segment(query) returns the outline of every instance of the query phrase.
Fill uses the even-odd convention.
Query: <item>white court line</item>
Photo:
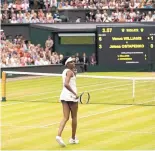
[[[49,97],[42,99],[31,100],[22,102],[18,102],[4,105],[0,105],[3,106],[8,106],[22,103],[33,102],[43,100],[54,98],[58,98],[60,96],[52,96],[54,97]],[[58,102],[53,102],[56,103]],[[44,103],[43,101],[42,103]]]
[[[97,129],[91,129],[87,128],[89,129],[85,128],[87,129],[83,128],[85,129],[81,128],[79,129],[82,130],[87,131],[100,132],[114,132],[125,133],[129,133],[142,134],[154,134],[155,136],[155,132],[145,131],[129,131],[125,130],[127,131],[123,130],[111,130]],[[71,130],[71,128],[67,128],[64,130]]]
[[[16,102],[14,103],[13,103],[2,105],[2,103],[0,103],[0,106],[7,106],[19,104],[24,103],[26,102]]]
[[[45,94],[53,93],[53,92],[61,92],[61,90],[55,90],[51,92],[51,91],[48,91],[48,92],[38,93],[38,94],[28,94],[28,95],[24,95],[20,97],[15,97],[14,99],[16,99],[16,98],[22,98],[26,96],[27,97],[27,96],[39,96],[43,94],[44,95]],[[108,82],[108,83],[95,83],[95,84],[91,85],[93,87],[98,85],[104,85],[105,88],[105,85],[108,85],[113,83],[117,83],[117,82]],[[89,85],[79,86],[77,87],[79,90],[80,88],[90,87],[90,84]],[[121,88],[122,86],[126,86],[124,83],[123,85],[120,85],[116,87],[119,87],[120,86]],[[11,95],[8,95],[8,97],[14,96],[13,93]],[[112,88],[111,87],[107,87],[106,89]],[[127,85],[132,85],[132,84],[127,84]],[[49,88],[51,90],[51,88]],[[53,88],[53,87],[52,88]],[[113,87],[112,87],[113,88]]]
[[[142,134],[151,134],[155,135],[155,132],[147,131],[129,131],[125,130],[127,131],[123,130],[108,130],[100,129],[90,128],[92,129],[86,128],[80,128],[81,131],[86,131],[101,132],[114,132],[123,133],[127,133]],[[32,128],[36,129],[39,128],[37,129],[42,128],[46,128],[48,127],[38,126],[16,126],[10,125],[9,127],[19,128],[28,129],[34,129]],[[64,128],[64,130],[71,130],[71,128]],[[2,127],[7,127],[3,125],[2,125]],[[58,125],[60,123],[59,121]]]
[[[134,106],[136,105],[129,105],[127,106],[126,106],[114,109],[106,111],[95,113],[83,116],[77,119],[81,119],[93,116],[106,113],[119,110],[127,108]],[[19,127],[23,127],[36,128],[44,128],[55,125],[60,123],[61,122],[57,122],[53,123],[44,125],[36,126],[19,126]],[[0,125],[0,126],[4,126],[2,127],[7,126],[13,126],[18,127],[18,126],[13,125],[9,124],[8,125],[2,124],[4,125]],[[147,103],[152,102],[152,100],[150,101],[144,102]]]
[[[20,97],[14,97],[17,98],[22,98],[26,96],[39,96],[43,94],[47,94],[51,93],[55,92],[53,93],[57,92],[61,92],[61,90],[53,90],[55,91],[50,91],[36,94],[32,94],[24,95]],[[90,83],[89,85],[81,86],[77,87],[79,88],[90,87]],[[100,84],[102,83],[100,83],[91,85],[92,86],[103,85],[105,83]],[[14,96],[12,94],[14,93],[10,94],[12,95],[8,95],[8,97]],[[51,89],[50,88],[50,90],[51,90]]]
[[[93,116],[106,113],[119,110],[121,109],[128,108],[133,106],[135,105],[128,105],[130,106],[121,107],[119,108],[106,111],[95,113],[83,116],[77,119],[81,119]],[[61,123],[59,122],[61,121],[49,124],[37,126],[24,126],[22,127],[33,128],[44,128],[55,125]],[[3,126],[14,126],[17,127],[14,125],[9,124],[11,125],[0,125]],[[23,126],[18,126],[21,127]]]
[[[119,87],[130,85],[131,84],[125,84],[127,85],[122,85],[110,87],[97,89],[90,90],[89,92],[92,92],[100,90],[106,90]],[[43,100],[51,98],[56,98],[60,96],[53,96],[55,97],[50,97],[42,99],[30,100],[31,101],[35,101],[33,102]],[[13,104],[1,105],[4,106],[14,105],[16,103]],[[24,101],[26,102],[30,102],[28,101]],[[20,103],[24,103],[24,102],[20,102]],[[78,92],[81,93],[83,92]],[[41,95],[36,95],[39,96]],[[15,97],[14,99],[16,99]],[[18,104],[17,102],[16,104]],[[82,86],[82,88],[83,88],[83,87]],[[25,96],[26,96],[26,95],[25,94]]]
[[[125,86],[125,85],[120,85],[122,86],[116,86],[105,88],[96,89],[88,91],[91,92],[101,90],[105,90],[109,89],[114,88]],[[31,100],[29,100],[33,102],[43,100],[54,98],[58,98],[60,96],[52,96],[54,97],[50,97],[42,99]],[[22,102],[18,102],[4,105],[0,105],[1,106],[7,106],[19,104],[27,102],[28,102],[30,101],[26,101]],[[130,84],[126,84],[126,87],[128,85]],[[81,93],[83,92],[79,92],[79,94]],[[105,98],[107,98],[106,96]],[[81,88],[82,88],[82,87],[81,86]],[[108,96],[108,98],[109,98],[109,97]],[[151,102],[151,101],[150,100],[150,102]],[[56,103],[56,102],[55,101],[55,103]],[[147,103],[147,102],[146,101],[146,103]]]
[[[95,113],[83,116],[77,119],[81,119],[93,116],[106,113],[110,112],[115,111],[126,108],[133,106],[134,105],[130,105],[128,106],[122,107],[115,109],[110,110],[102,112]],[[44,128],[55,125],[61,123],[59,122],[61,121],[49,124],[37,126],[22,126],[24,127],[31,128],[29,127],[34,128]],[[10,125],[0,125],[3,126],[14,126],[17,127],[14,125],[9,124]],[[19,127],[21,127],[20,125]]]

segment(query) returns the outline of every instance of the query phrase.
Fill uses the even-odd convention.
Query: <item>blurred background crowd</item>
[[[63,0],[59,1],[55,0],[2,0],[1,3],[1,8],[2,12],[0,18],[1,22],[4,23],[50,23],[61,22],[62,20],[59,11],[64,10],[83,9],[88,10],[86,13],[86,22],[133,22],[137,21],[142,22],[155,21],[155,11],[151,11],[155,6],[155,0]],[[81,22],[80,17],[75,16],[76,18],[76,22]],[[112,9],[111,13],[107,13],[109,9]],[[142,9],[145,11],[139,11],[135,9]],[[50,10],[55,10],[54,12]]]
[[[61,1],[53,0],[1,0],[0,6],[1,10],[0,19],[2,24],[31,23],[55,23],[63,21],[60,14],[60,10],[76,10],[80,9],[87,10],[85,14],[85,21],[88,22],[149,22],[155,22],[155,0],[59,0]],[[25,39],[22,35],[18,35],[15,37],[6,36],[3,30],[1,30],[1,45],[0,43],[1,51],[1,63],[2,67],[11,66],[41,65],[57,64],[61,63],[64,54],[60,54],[52,51],[53,43],[54,43],[51,37],[47,37],[47,41],[45,41],[45,45],[43,48],[40,44],[34,45],[29,41]],[[95,54],[93,54],[87,58],[85,53],[81,56],[77,53],[75,55],[77,63],[82,62],[87,64],[96,65]],[[74,22],[81,22],[81,18],[76,16],[75,15],[76,21]]]
[[[2,30],[1,32],[1,42],[0,46],[1,50],[1,67],[15,67],[20,66],[39,65],[46,65],[57,64],[61,64],[64,57],[63,54],[60,54],[52,51],[53,43],[53,41],[49,35],[48,39],[45,42],[45,47],[41,47],[41,45],[39,44],[35,45],[30,43],[32,42],[25,40],[23,36],[22,35],[18,35],[15,37],[10,37],[6,38],[5,34]],[[76,59],[76,63],[81,63],[95,65],[96,63],[96,58],[94,53],[93,55],[88,58],[84,52],[82,56],[80,56],[77,52],[73,57],[77,58]]]
[[[21,35],[17,35],[16,37],[12,37],[6,38],[5,34],[2,30],[1,32],[1,53],[2,67],[13,66],[17,66],[36,65],[44,65],[57,64],[61,63],[62,59],[63,59],[63,55],[56,52],[52,52],[51,50],[53,45],[53,40],[49,37],[45,43],[45,48],[41,47],[41,45],[39,44],[35,45],[30,43],[32,42],[25,40],[23,36]]]

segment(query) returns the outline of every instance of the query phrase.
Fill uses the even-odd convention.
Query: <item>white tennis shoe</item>
[[[65,147],[66,146],[63,140],[60,136],[56,136],[56,141],[58,142],[60,146]]]
[[[79,142],[79,141],[76,137],[75,139],[71,138],[69,140],[70,145],[71,144],[78,144]]]

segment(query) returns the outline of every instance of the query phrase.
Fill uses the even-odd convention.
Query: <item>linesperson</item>
[[[66,70],[65,68],[62,74],[63,84],[63,88],[61,93],[60,98],[62,104],[63,110],[63,118],[61,122],[59,127],[58,134],[56,137],[56,141],[63,147],[65,147],[66,146],[61,136],[64,128],[66,124],[69,119],[70,114],[71,112],[72,122],[72,136],[69,140],[70,145],[71,144],[75,144],[79,143],[79,140],[74,136],[76,136],[77,122],[78,103],[78,99],[76,83],[76,73],[74,69],[75,69],[75,58],[69,57],[65,62]]]

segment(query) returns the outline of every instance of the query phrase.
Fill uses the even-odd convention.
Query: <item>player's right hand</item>
[[[79,97],[76,93],[75,98],[76,99],[80,98]]]

